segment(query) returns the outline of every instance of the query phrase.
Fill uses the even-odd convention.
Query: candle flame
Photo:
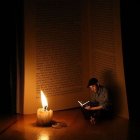
[[[42,107],[45,109],[47,109],[48,105],[48,102],[46,97],[42,90],[41,91],[41,99]]]

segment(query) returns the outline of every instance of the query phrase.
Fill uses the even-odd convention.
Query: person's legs
[[[81,110],[85,119],[87,120],[91,118],[90,117],[92,116],[92,111],[88,110],[83,107],[81,107]]]
[[[108,111],[104,110],[98,110],[92,111],[94,110],[88,110],[83,107],[81,107],[81,110],[84,116],[84,117],[86,120],[90,120],[91,124],[96,124],[96,122],[102,120],[106,118],[107,115],[108,117]]]
[[[109,112],[105,110],[101,109],[103,110],[98,110],[93,112],[92,117],[95,118],[95,121],[99,121],[103,120],[107,118],[109,114],[108,115]]]
[[[85,119],[90,121],[91,124],[96,124],[95,114],[97,113],[94,114],[95,111],[85,109],[84,107],[81,107],[81,110]]]

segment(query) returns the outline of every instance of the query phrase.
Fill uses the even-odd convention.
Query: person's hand
[[[90,110],[90,106],[86,106],[85,109]]]

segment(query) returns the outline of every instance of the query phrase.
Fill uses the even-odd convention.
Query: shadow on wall
[[[119,85],[119,83],[117,83],[115,76],[112,71],[107,71],[103,74],[103,78],[104,84],[107,88],[109,92],[109,96],[111,97],[109,97],[112,103],[113,113],[113,114],[117,114],[115,115],[119,114],[121,107],[120,109],[121,105],[121,102],[120,104],[121,98],[121,92],[120,88],[121,89]]]

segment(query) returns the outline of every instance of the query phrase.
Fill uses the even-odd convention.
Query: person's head
[[[98,79],[94,78],[91,78],[88,82],[88,83],[87,87],[93,92],[97,92],[99,85]]]

